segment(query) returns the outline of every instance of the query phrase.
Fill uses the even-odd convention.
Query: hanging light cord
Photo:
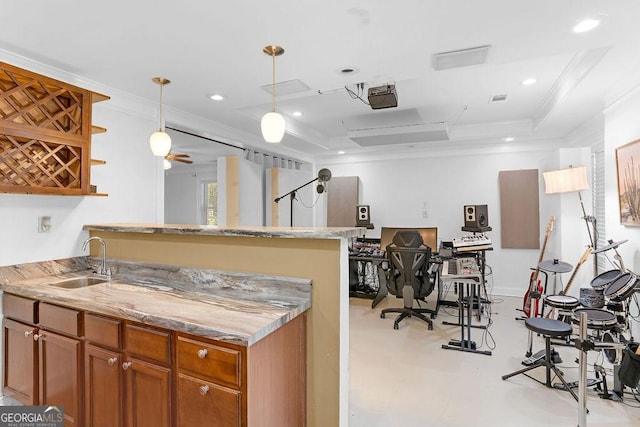
[[[275,71],[276,70],[275,65],[275,56],[276,46],[272,46],[272,111],[275,112],[275,84],[276,80]]]
[[[159,131],[164,132],[163,125],[163,116],[162,112],[163,96],[163,88],[164,84],[161,83],[160,86],[160,107],[159,112],[160,110],[160,116]]]

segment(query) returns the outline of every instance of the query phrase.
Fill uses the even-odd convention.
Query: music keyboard
[[[490,239],[483,233],[481,234],[477,234],[465,236],[457,238],[453,238],[452,243],[454,248],[458,248],[470,246],[489,246],[492,244]]]
[[[476,280],[480,280],[480,271],[476,259],[472,257],[463,257],[443,261],[440,276],[441,280],[452,279],[457,279],[466,278]]]

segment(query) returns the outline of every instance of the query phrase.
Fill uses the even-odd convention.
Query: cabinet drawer
[[[179,336],[177,342],[177,365],[178,369],[198,378],[222,383],[237,387],[241,387],[241,351]]]
[[[13,295],[11,294],[3,293],[3,312],[6,317],[24,321],[28,323],[37,323],[37,301],[30,299]]]
[[[82,312],[74,309],[53,305],[46,303],[39,303],[39,325],[44,328],[61,332],[69,335],[78,336],[82,336]]]
[[[92,342],[100,345],[117,349],[120,349],[122,345],[122,321],[93,314],[87,313],[85,316],[85,339]]]
[[[166,364],[171,364],[171,336],[169,331],[158,330],[131,324],[125,324],[125,343],[127,352],[138,357]]]
[[[177,427],[207,426],[236,427],[243,425],[241,417],[242,409],[242,394],[238,391],[224,387],[178,373],[177,396]]]

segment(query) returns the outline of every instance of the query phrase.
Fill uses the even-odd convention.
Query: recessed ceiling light
[[[536,83],[538,81],[534,78],[527,78],[521,82],[523,86],[524,84],[525,86],[529,85],[532,85]]]
[[[211,95],[207,95],[210,99],[216,101],[220,101],[224,100],[224,96],[223,96],[220,94],[209,94]]]
[[[507,137],[503,138],[503,141],[507,142],[511,142],[515,140],[515,138],[513,137]]]
[[[359,70],[357,67],[351,66],[347,66],[337,70],[339,74],[355,74],[359,72]]]
[[[341,150],[337,152],[339,153],[337,154],[345,154],[345,151]]]
[[[299,111],[296,111],[292,113],[294,115],[292,116],[299,117],[303,116],[303,113]]]
[[[600,21],[598,19],[588,18],[581,21],[573,27],[573,31],[576,33],[581,33],[589,31],[595,28],[599,25]]]

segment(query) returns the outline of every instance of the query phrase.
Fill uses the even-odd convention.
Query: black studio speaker
[[[371,221],[370,216],[370,205],[357,205],[356,214],[356,226],[366,226],[370,225]]]
[[[485,227],[489,227],[488,216],[488,212],[487,205],[464,205],[464,219],[465,227],[476,228]]]

